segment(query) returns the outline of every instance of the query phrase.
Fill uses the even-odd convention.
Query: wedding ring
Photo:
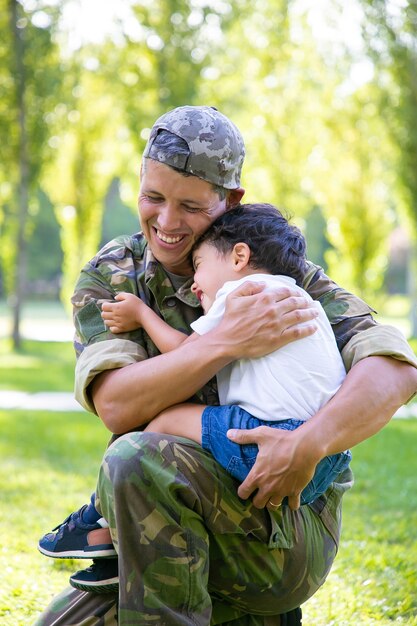
[[[280,507],[282,503],[277,503],[279,504],[274,503],[270,500],[269,499],[268,504],[274,508],[278,508]]]

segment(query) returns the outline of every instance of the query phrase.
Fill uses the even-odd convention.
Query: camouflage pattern
[[[270,626],[280,624],[278,615],[291,610],[307,600],[323,584],[335,558],[339,542],[342,494],[352,485],[352,474],[348,469],[320,500],[295,512],[284,506],[276,512],[258,509],[236,497],[237,483],[207,452],[191,441],[160,434],[135,432],[120,437],[107,451],[99,477],[98,495],[100,508],[108,521],[123,567],[120,572],[119,625],[196,626],[220,625],[249,626]],[[110,604],[116,600],[112,597],[73,592],[65,592],[54,606],[38,619],[35,626],[116,625]]]
[[[235,189],[240,187],[240,176],[245,154],[244,142],[239,130],[228,118],[212,107],[204,106],[183,106],[170,111],[162,116],[155,122],[143,154],[143,158],[150,158],[174,167],[218,186],[228,189]],[[190,151],[188,155],[177,154],[170,157],[153,147],[154,140],[160,129],[167,130],[185,140],[188,145]]]
[[[104,301],[113,301],[116,294],[124,291],[132,293],[138,296],[171,326],[188,334],[191,332],[190,324],[202,314],[199,302],[191,290],[192,278],[184,278],[184,283],[176,292],[161,265],[156,261],[146,243],[144,236],[140,233],[132,236],[121,237],[107,244],[82,270],[72,298],[75,330],[74,344],[77,356],[75,383],[75,397],[88,411],[96,412],[86,390],[92,379],[98,372],[119,367],[160,354],[154,343],[143,329],[115,335],[105,326],[101,317],[101,307]],[[193,399],[206,404],[218,404],[216,380],[212,379]]]
[[[36,626],[97,626],[170,625],[279,626],[279,615],[300,605],[323,584],[335,557],[339,540],[342,494],[352,485],[352,475],[348,469],[318,501],[293,512],[286,507],[274,512],[256,509],[236,496],[237,483],[205,450],[189,441],[163,435],[134,432],[117,439],[108,450],[101,470],[98,491],[102,513],[109,520],[113,538],[119,552],[121,582],[119,616],[117,621],[116,598],[112,595],[89,594],[71,589],[65,590],[37,620]],[[203,313],[190,290],[190,278],[175,292],[163,269],[151,255],[142,234],[112,241],[84,268],[73,297],[78,358],[79,395],[90,410],[86,386],[98,372],[159,354],[143,330],[113,336],[100,319],[100,307],[103,301],[110,300],[121,290],[137,294],[172,326],[188,332],[190,322]],[[320,300],[333,326],[340,349],[346,354],[352,342],[362,358],[372,354],[395,354],[415,365],[415,358],[400,333],[394,334],[385,345],[387,335],[379,331],[385,327],[376,324],[367,305],[332,282],[320,268],[311,264],[304,286],[313,298]],[[215,383],[211,381],[199,394],[200,401],[210,404],[217,403]]]
[[[82,592],[71,587],[67,587],[62,593],[55,597],[51,603],[47,608],[37,619],[33,626],[117,626],[118,622],[117,613],[118,606],[117,599],[117,594],[111,593],[105,595]]]
[[[124,366],[159,354],[158,350],[146,333],[141,329],[113,336],[101,319],[101,306],[103,302],[113,300],[116,294],[123,291],[131,292],[138,296],[170,325],[186,333],[190,333],[190,323],[201,315],[202,311],[197,300],[190,290],[192,279],[184,278],[184,283],[176,292],[162,267],[154,258],[142,233],[121,237],[107,244],[82,271],[72,299],[76,332],[75,347],[78,356],[75,393],[78,401],[90,412],[96,411],[86,391],[92,380],[99,372]],[[360,358],[376,354],[390,355],[417,365],[416,358],[402,334],[395,329],[386,332],[387,327],[377,324],[371,315],[373,311],[365,302],[341,288],[327,277],[321,268],[310,263],[303,286],[313,298],[320,301],[331,323],[347,369]],[[211,380],[194,398],[210,405],[218,404],[215,380]]]
[[[275,615],[289,611],[307,600],[323,583],[335,558],[339,537],[339,504],[342,493],[351,486],[352,475],[350,469],[316,506],[316,510],[308,506],[294,512],[285,506],[272,514],[236,497],[238,483],[202,448],[189,440],[151,433],[131,433],[118,439],[108,450],[101,468],[98,487],[99,505],[108,522],[123,568],[120,572],[119,613],[120,624],[157,624],[161,625],[188,624],[204,626],[224,622],[221,609],[211,610],[215,599],[245,614]]]

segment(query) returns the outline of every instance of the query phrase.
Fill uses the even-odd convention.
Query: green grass
[[[41,391],[73,391],[75,356],[72,344],[68,342],[48,342],[28,340],[23,340],[21,350],[12,353],[10,340],[0,338],[0,390],[15,390],[32,392]]]
[[[353,449],[354,459],[352,464],[356,479],[354,489],[345,496],[343,531],[340,551],[328,580],[324,586],[304,607],[305,623],[309,626],[343,626],[402,623],[417,626],[417,536],[415,530],[417,523],[417,491],[415,487],[415,478],[417,470],[417,458],[415,452],[417,444],[417,420],[394,420],[376,436]]]
[[[2,492],[0,514],[1,539],[0,552],[0,625],[5,626],[28,626],[43,607],[47,605],[51,597],[67,584],[69,574],[76,569],[78,564],[68,561],[54,560],[43,557],[36,548],[38,538],[86,500],[95,487],[96,477],[102,455],[109,435],[97,417],[88,414],[40,412],[0,411],[0,429],[2,433],[0,444],[0,482]]]
[[[68,576],[78,568],[80,562],[54,560],[43,557],[35,550],[38,538],[86,500],[94,487],[101,456],[107,442],[107,434],[99,420],[85,413],[0,412],[0,428],[3,435],[0,444],[0,483],[2,487],[0,573],[0,623],[4,626],[28,626],[51,598],[67,584]],[[401,623],[410,626],[417,626],[417,534],[417,492],[415,488],[415,477],[417,473],[417,420],[395,420],[376,436],[355,448],[353,466],[356,477],[355,487],[345,498],[343,533],[340,551],[326,584],[304,607],[304,623],[308,626],[348,626]]]

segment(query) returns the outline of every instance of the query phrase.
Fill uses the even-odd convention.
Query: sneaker
[[[40,539],[38,546],[39,551],[45,555],[54,558],[75,558],[79,559],[88,558],[104,558],[118,556],[112,543],[107,543],[96,545],[90,545],[89,540],[89,535],[91,540],[94,535],[100,535],[97,531],[101,531],[108,526],[107,522],[102,517],[95,524],[87,524],[82,519],[82,513],[88,505],[84,505],[79,511],[73,513],[69,516],[59,525],[50,532]]]
[[[119,585],[118,568],[118,560],[114,558],[110,559],[105,559],[93,560],[92,566],[77,572],[70,577],[69,582],[75,588],[83,591],[99,593],[103,593],[118,592]]]

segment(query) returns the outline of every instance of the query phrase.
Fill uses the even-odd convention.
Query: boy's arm
[[[195,332],[190,336],[188,336],[184,333],[175,329],[170,326],[163,320],[149,307],[141,301],[140,311],[141,325],[162,354],[173,350],[185,342],[192,340],[195,336]]]
[[[115,296],[116,302],[103,303],[102,308],[102,317],[106,326],[115,334],[132,330],[141,327],[145,330],[156,346],[161,353],[165,353],[175,349],[179,346],[187,339],[187,335],[171,327],[163,320],[147,305],[139,298],[131,293],[121,292]]]

